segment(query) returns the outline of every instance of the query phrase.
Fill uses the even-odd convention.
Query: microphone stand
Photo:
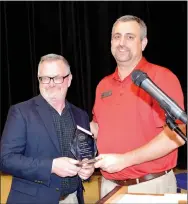
[[[166,118],[166,122],[170,129],[174,131],[180,136],[181,136],[184,141],[187,142],[187,137],[185,135],[178,126],[175,122],[175,119],[167,110],[165,114]]]

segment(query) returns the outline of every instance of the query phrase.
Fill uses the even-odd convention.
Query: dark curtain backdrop
[[[64,1],[60,2],[10,2],[6,2],[1,2],[1,46],[2,50],[1,77],[2,86],[1,93],[2,102],[1,113],[1,132],[2,132],[7,115],[8,110],[11,105],[31,98],[39,93],[37,77],[37,67],[41,56],[50,53],[62,54],[70,63],[73,76],[73,80],[67,96],[69,101],[78,106],[86,110],[91,118],[91,113],[94,102],[96,86],[103,77],[113,72],[116,65],[110,51],[110,45],[111,29],[115,20],[122,15],[129,14],[135,15],[143,19],[146,23],[148,27],[148,35],[149,43],[143,55],[151,62],[167,67],[176,74],[181,83],[185,98],[185,108],[187,103],[187,87],[186,83],[187,77],[187,1],[173,2],[151,2],[146,1],[140,2],[133,1],[99,2]],[[186,161],[186,144],[179,149],[179,165],[185,165]]]

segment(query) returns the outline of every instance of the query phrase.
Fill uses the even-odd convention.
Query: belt
[[[166,174],[171,171],[171,169],[169,170],[158,173],[154,173],[145,175],[145,176],[135,179],[119,180],[110,180],[113,182],[121,186],[127,186],[136,184],[144,182],[157,178]]]
[[[63,195],[65,196],[61,196],[59,200],[60,201],[64,200],[69,196],[67,195]]]

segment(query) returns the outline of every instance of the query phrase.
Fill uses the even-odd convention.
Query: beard
[[[132,58],[132,56],[130,52],[126,52],[124,53],[115,53],[114,58],[115,56],[116,61],[122,62],[126,62],[131,60]]]
[[[113,50],[112,49],[112,53],[114,57],[116,60],[116,61],[121,62],[126,62],[131,60],[132,58],[132,53],[130,49],[126,47],[119,47],[121,46],[117,47]]]
[[[66,92],[61,90],[62,89],[53,88],[49,88],[51,89],[43,89],[39,91],[41,91],[41,95],[49,102],[58,101],[64,100],[65,98]]]

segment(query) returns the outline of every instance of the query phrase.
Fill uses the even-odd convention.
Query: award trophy
[[[95,162],[95,159],[94,159],[97,153],[97,149],[96,145],[95,140],[92,136],[92,133],[89,131],[77,125],[77,128],[76,128],[74,137],[71,144],[71,151],[75,158],[80,161],[80,165],[84,163],[91,163]],[[89,160],[87,160],[82,162],[83,158],[84,160],[85,158]]]

